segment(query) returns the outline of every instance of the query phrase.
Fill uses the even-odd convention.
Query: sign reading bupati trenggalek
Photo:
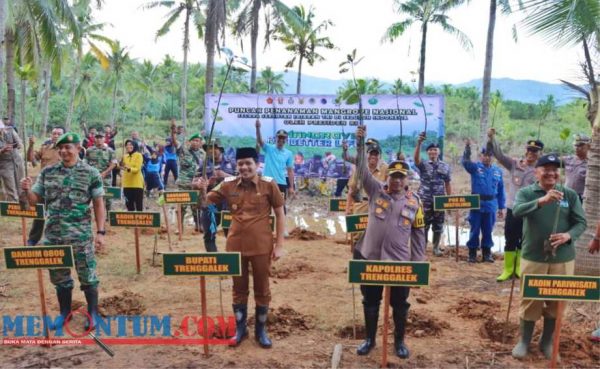
[[[596,276],[562,275],[523,275],[523,298],[527,299],[550,300],[590,301],[600,301],[600,277]]]
[[[198,202],[199,195],[198,191],[168,191],[163,193],[165,203],[171,204],[194,204]]]
[[[23,210],[18,202],[0,202],[0,216],[8,217],[31,218],[44,219],[44,204],[39,204],[31,205],[29,209]]]
[[[468,195],[456,195],[438,196],[434,196],[434,210],[437,211],[451,210],[468,209],[480,209],[480,198],[478,194],[470,194]]]
[[[407,262],[385,261],[357,260],[350,260],[348,268],[349,283],[375,285],[398,286],[429,286],[430,263],[426,262]]]
[[[45,269],[66,268],[73,267],[74,263],[72,248],[71,246],[37,246],[35,247],[24,247],[4,248],[4,256],[7,269],[20,269],[41,268]]]
[[[156,228],[160,227],[160,213],[156,212],[124,212],[110,211],[109,216],[110,226],[125,227],[135,227]]]
[[[206,276],[241,276],[241,254],[238,252],[223,252],[221,253],[167,253],[163,254],[163,274],[168,276],[181,275]]]
[[[255,123],[257,119],[261,121],[261,134],[264,141],[272,144],[276,142],[276,132],[281,129],[288,131],[287,147],[295,155],[294,168],[296,176],[307,177],[319,177],[348,178],[348,164],[342,161],[342,144],[345,139],[351,149],[356,143],[355,132],[361,118],[368,126],[368,136],[379,140],[382,151],[382,160],[389,162],[395,159],[400,140],[400,127],[402,123],[402,148],[407,153],[412,153],[419,133],[426,130],[429,138],[439,143],[443,149],[444,125],[444,97],[440,95],[423,95],[419,96],[403,95],[362,95],[362,115],[357,104],[350,105],[336,102],[336,95],[285,95],[263,94],[223,94],[215,127],[216,133],[225,149],[225,157],[234,158],[235,147],[246,146],[254,146],[256,142]],[[208,127],[212,123],[219,99],[218,94],[205,94],[205,123]]]

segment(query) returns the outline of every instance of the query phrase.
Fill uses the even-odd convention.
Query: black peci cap
[[[238,148],[236,151],[236,160],[248,158],[252,158],[256,160],[258,160],[258,154],[255,148],[251,147],[241,147],[243,148]]]

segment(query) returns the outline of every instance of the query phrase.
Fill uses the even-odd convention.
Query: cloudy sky
[[[393,0],[372,0],[368,2],[353,0],[283,0],[288,6],[301,5],[314,7],[317,21],[331,19],[335,25],[326,31],[337,48],[323,53],[327,60],[312,67],[304,65],[303,74],[335,79],[339,78],[338,65],[353,48],[366,58],[358,65],[357,74],[361,77],[373,77],[390,81],[401,77],[405,81],[411,81],[411,72],[418,69],[420,34],[418,24],[393,44],[381,44],[382,35],[389,25],[403,18],[394,12]],[[556,51],[538,37],[529,35],[523,27],[519,31],[519,39],[517,43],[512,40],[511,26],[520,20],[515,16],[508,18],[499,14],[496,27],[493,74],[493,78],[527,79],[558,83],[558,79],[577,80],[579,72],[578,65],[583,53],[577,48],[565,48]],[[469,4],[449,13],[453,24],[467,34],[473,42],[473,49],[465,52],[453,37],[446,34],[437,26],[429,27],[426,61],[426,82],[462,83],[482,76],[488,18],[489,1],[475,0]],[[170,34],[155,42],[155,33],[165,20],[168,8],[142,9],[142,5],[148,2],[143,0],[106,0],[104,8],[95,12],[97,21],[111,23],[105,33],[129,48],[131,56],[139,60],[148,59],[157,63],[168,53],[177,60],[182,60],[182,21],[174,25]],[[268,50],[259,50],[258,68],[262,69],[267,66],[282,72],[289,55],[276,41]],[[202,41],[194,35],[191,42],[190,62],[205,62],[205,52]],[[239,42],[228,36],[227,46],[239,54],[249,55],[249,49],[241,50]],[[249,39],[245,39],[244,46],[249,46]]]

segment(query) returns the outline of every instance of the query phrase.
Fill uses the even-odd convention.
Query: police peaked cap
[[[388,170],[388,175],[391,175],[395,173],[399,173],[405,176],[408,174],[409,168],[408,164],[406,162],[402,161],[394,161],[389,165]]]
[[[527,142],[527,149],[533,149],[542,150],[544,147],[544,145],[542,141],[538,140],[530,140],[528,141]]]
[[[372,138],[368,138],[365,143],[365,145],[379,145],[379,141],[376,139]]]
[[[68,132],[63,134],[63,135],[59,137],[54,146],[58,146],[62,144],[77,144],[81,142],[80,136],[76,133],[70,132]]]
[[[559,167],[562,166],[562,162],[560,159],[559,155],[555,153],[550,153],[539,158],[536,164],[536,167],[539,167],[544,166],[550,164],[555,165]]]
[[[251,147],[244,147],[236,149],[236,160],[248,158],[252,158],[256,160],[258,159],[258,154],[255,148]]]

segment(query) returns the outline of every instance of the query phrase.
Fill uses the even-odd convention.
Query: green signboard
[[[110,211],[109,214],[110,225],[118,227],[135,227],[156,228],[160,227],[160,213],[156,212],[124,212]]]
[[[358,284],[396,286],[429,286],[430,262],[404,262],[382,261],[360,260],[350,260],[348,270],[349,282]]]
[[[523,298],[541,300],[558,300],[581,301],[600,301],[600,276],[559,275],[523,275]]]
[[[68,268],[73,267],[74,263],[74,258],[71,246],[36,246],[34,247],[22,247],[4,248],[4,256],[7,269],[22,269],[41,268],[45,269]]]
[[[232,217],[231,213],[228,211],[222,211],[221,214],[221,225],[223,229],[227,229],[231,227]],[[272,214],[269,218],[269,221],[271,226],[271,230],[274,231],[275,223],[275,218]]]
[[[44,219],[44,204],[39,204],[31,205],[28,210],[22,210],[20,204],[17,202],[0,202],[0,215],[7,217],[32,218],[37,218]]]
[[[105,193],[104,197],[108,199],[121,199],[122,196],[122,192],[120,187],[104,187]]]
[[[202,276],[241,276],[241,254],[238,252],[224,252],[222,253],[163,253],[163,274],[169,276],[183,275]]]
[[[347,200],[342,198],[333,198],[329,199],[329,211],[334,212],[345,212],[346,210]]]
[[[194,204],[198,202],[199,195],[199,191],[169,191],[163,193],[165,203],[178,204],[189,204],[193,203]]]
[[[439,196],[434,196],[434,210],[439,211],[449,210],[466,209],[480,209],[480,198],[478,194],[473,195],[461,195]]]
[[[347,233],[352,233],[363,232],[366,230],[368,222],[368,214],[355,214],[346,216],[346,225]]]

